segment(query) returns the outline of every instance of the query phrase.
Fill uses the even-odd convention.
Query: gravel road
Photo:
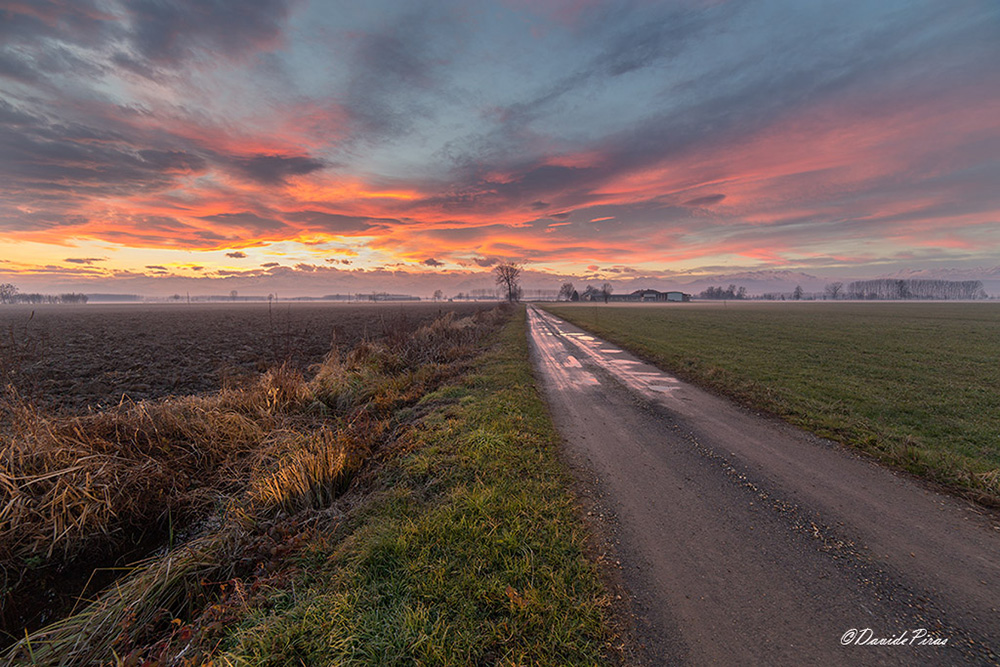
[[[849,452],[841,446],[748,411],[680,381],[584,331],[534,307],[529,307],[529,326],[535,364],[557,427],[565,440],[567,460],[578,476],[595,485],[610,518],[597,529],[613,536],[636,627],[635,635],[648,664],[820,664],[997,664],[1000,649],[1000,517]]]

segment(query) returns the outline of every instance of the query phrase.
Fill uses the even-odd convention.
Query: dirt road
[[[638,635],[651,664],[824,664],[993,664],[1000,660],[1000,527],[998,517],[847,452],[844,448],[743,409],[684,383],[552,315],[531,307],[528,316],[534,358],[556,425],[566,442],[567,457],[579,475],[594,482],[612,519],[605,529],[616,537],[625,586],[633,599]]]

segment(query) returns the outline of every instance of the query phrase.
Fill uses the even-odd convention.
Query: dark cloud
[[[256,231],[270,231],[283,228],[284,224],[278,220],[271,218],[264,218],[248,211],[238,213],[227,213],[208,216],[201,216],[199,219],[217,223],[228,227],[248,229]]]
[[[203,161],[193,155],[180,152],[141,151],[117,133],[83,125],[52,122],[39,115],[26,119],[27,113],[20,112],[17,124],[8,122],[0,125],[0,175],[8,185],[18,184],[30,191],[43,191],[97,195],[125,195],[136,192],[164,188],[172,182],[172,173],[179,171],[189,172],[204,165]]]
[[[316,229],[329,232],[338,233],[365,232],[377,224],[400,224],[400,220],[377,218],[369,218],[336,214],[310,210],[305,211],[285,212],[282,216],[289,221],[300,223],[306,223]]]
[[[209,53],[215,56],[234,57],[277,46],[285,20],[290,12],[291,3],[284,0],[215,0],[209,3],[198,0],[133,0],[126,5],[129,19],[129,36],[132,48],[136,55],[158,64],[175,64],[200,53]]]
[[[0,43],[10,46],[0,52],[0,75],[24,82],[36,82],[52,75],[98,75],[117,65],[147,78],[160,78],[164,71],[176,69],[208,54],[215,58],[235,59],[278,47],[293,3],[288,0],[214,0],[208,3],[197,0],[111,0],[102,3],[85,0],[62,2],[51,0],[33,0],[28,3],[7,3],[1,8]],[[107,45],[117,45],[117,50],[109,56],[105,53]]]
[[[355,140],[370,143],[400,136],[411,131],[416,120],[432,116],[446,94],[439,70],[444,68],[450,57],[448,50],[462,26],[456,22],[456,16],[444,6],[430,2],[407,4],[405,13],[394,17],[377,28],[356,36],[350,62],[351,78],[343,104],[350,117]]]
[[[62,261],[69,263],[85,265],[91,265],[97,262],[101,262],[106,261],[106,258],[67,258]]]
[[[721,194],[712,194],[691,199],[683,202],[684,206],[700,207],[709,206],[719,203],[725,199],[727,195]]]
[[[52,41],[74,44],[94,44],[122,33],[115,16],[110,15],[91,0],[76,0],[69,2],[54,0],[33,0],[25,3],[5,2],[0,8],[3,19],[0,23],[0,43],[11,44],[22,42],[48,45]]]
[[[264,268],[271,268],[280,266],[281,265],[277,262],[268,262],[261,265]]]
[[[443,266],[444,263],[434,258],[427,258],[421,262],[422,264],[433,267]]]
[[[12,51],[5,49],[0,51],[0,77],[3,77],[24,83],[33,83],[38,79],[38,75],[30,62]]]
[[[481,267],[487,268],[492,266],[502,261],[498,258],[494,257],[477,257],[473,259],[474,263]]]
[[[145,268],[152,270],[161,271],[165,272],[168,269],[164,266],[160,265],[147,265]]]
[[[37,117],[23,111],[19,109],[5,100],[0,99],[0,125],[32,125],[37,121]]]
[[[248,157],[231,157],[227,160],[241,175],[263,184],[281,184],[289,177],[305,175],[322,169],[326,166],[324,162],[305,156],[261,155],[256,155]]]
[[[168,173],[173,172],[186,173],[203,172],[206,167],[206,160],[200,156],[184,151],[168,151],[152,149],[142,149],[138,151],[138,155],[147,166],[155,171]]]
[[[248,256],[243,252],[239,251],[230,252],[226,253],[226,256],[231,258],[238,259],[246,258]]]
[[[637,21],[632,9],[613,4],[607,15],[600,17],[598,27],[609,25],[614,26],[602,50],[589,65],[587,72],[600,72],[612,77],[621,76],[653,65],[665,59],[675,57],[685,49],[688,44],[698,39],[704,32],[717,24],[723,14],[733,12],[731,8],[707,6],[675,6],[662,8],[662,13],[658,13],[643,21]]]

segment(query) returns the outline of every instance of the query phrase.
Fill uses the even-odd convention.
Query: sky
[[[994,0],[727,1],[467,0],[337,2],[297,0],[0,0],[0,279],[32,292],[89,291],[155,294],[280,293],[312,295],[380,290],[424,295],[490,286],[490,268],[503,261],[523,262],[530,285],[557,289],[562,280],[663,287],[716,276],[802,274],[828,279],[905,275],[975,277],[1000,267],[1000,5]]]

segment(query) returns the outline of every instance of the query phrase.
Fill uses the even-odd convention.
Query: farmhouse
[[[651,289],[640,289],[628,294],[611,294],[608,301],[643,302],[687,302],[691,300],[691,295],[678,291],[672,291],[662,292]]]

